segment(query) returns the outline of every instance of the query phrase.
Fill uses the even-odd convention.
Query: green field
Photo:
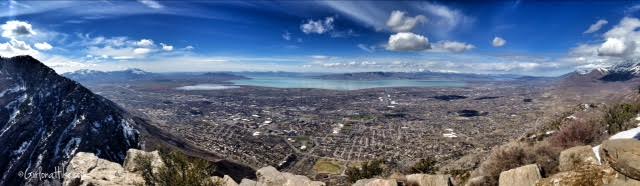
[[[313,170],[317,173],[337,174],[341,174],[344,168],[343,167],[340,163],[334,160],[326,159],[319,159],[315,164]]]

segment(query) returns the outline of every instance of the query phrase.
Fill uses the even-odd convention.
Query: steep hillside
[[[19,176],[19,172],[30,172],[38,170],[44,173],[48,173],[62,169],[76,152],[91,152],[104,159],[122,163],[129,148],[140,148],[139,133],[134,127],[137,123],[126,112],[110,101],[93,93],[78,83],[56,74],[56,72],[30,56],[19,56],[11,58],[0,58],[0,145],[0,185],[16,185],[24,183],[25,179]],[[36,182],[39,180],[30,180]]]

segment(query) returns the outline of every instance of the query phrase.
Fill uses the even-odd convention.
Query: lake
[[[354,90],[374,88],[395,87],[462,87],[466,85],[464,82],[451,80],[330,80],[316,79],[308,77],[293,77],[271,76],[255,76],[250,79],[235,80],[229,81],[236,85],[255,86],[279,88],[311,88],[337,90]]]
[[[179,87],[175,89],[182,90],[221,90],[225,89],[240,88],[237,86],[232,86],[216,84],[198,84],[196,85]]]

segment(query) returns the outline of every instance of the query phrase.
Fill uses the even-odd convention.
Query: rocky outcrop
[[[597,165],[598,161],[592,149],[592,147],[587,145],[588,146],[578,146],[570,148],[561,152],[559,159],[559,167],[558,167],[560,171],[567,171],[575,169],[585,165]]]
[[[615,170],[620,173],[626,176],[636,180],[640,180],[640,141],[633,139],[616,139],[614,140],[610,140],[604,141],[601,145],[600,152],[600,156],[605,164],[609,165]]]
[[[634,180],[620,174],[609,166],[591,165],[585,165],[580,167],[579,167],[572,170],[558,173],[551,176],[538,181],[537,186],[541,186],[576,185],[592,185],[615,186],[640,186],[640,181]]]
[[[308,178],[304,176],[298,175],[294,175],[290,173],[285,173],[287,172],[282,173],[273,167],[269,166],[260,169],[256,172],[257,180],[257,186],[324,186],[325,183],[317,181],[312,181]]]
[[[448,175],[439,175],[419,174],[413,174],[405,176],[407,184],[409,185],[426,186],[447,186],[451,185],[451,177]]]
[[[396,186],[398,185],[397,180],[393,179],[386,179],[372,178],[370,179],[364,179],[356,181],[352,186]]]
[[[499,177],[499,186],[530,186],[535,184],[541,177],[540,171],[537,165],[533,164],[529,164],[531,165],[527,165],[502,172]]]
[[[116,163],[108,161],[109,160],[100,159],[92,153],[78,152],[73,158],[66,169],[66,177],[63,182],[63,186],[83,186],[120,185],[125,186],[130,185],[132,186],[137,185],[144,185],[144,180],[140,175],[126,171],[122,166]]]

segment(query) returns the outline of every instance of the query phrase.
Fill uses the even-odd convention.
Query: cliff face
[[[93,93],[81,85],[57,74],[51,69],[30,56],[19,56],[11,58],[0,58],[0,145],[0,185],[18,185],[27,182],[38,182],[38,180],[25,180],[21,173],[35,172],[50,173],[64,168],[69,160],[78,152],[93,152],[99,157],[110,161],[123,162],[127,149],[140,147],[138,130],[134,129],[135,121],[123,110],[110,101]]]

